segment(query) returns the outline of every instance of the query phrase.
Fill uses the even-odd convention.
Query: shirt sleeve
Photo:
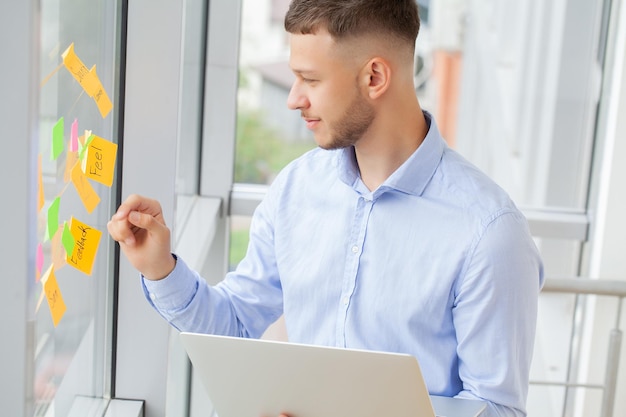
[[[525,416],[529,381],[529,375],[536,327],[538,295],[543,283],[543,267],[536,247],[528,230],[527,222],[520,212],[508,211],[496,216],[485,225],[483,233],[477,238],[466,264],[465,271],[456,290],[453,317],[458,343],[459,373],[464,387],[457,397],[484,400],[489,403],[484,416]]]
[[[278,319],[282,313],[282,290],[275,260],[271,203],[264,200],[255,212],[251,227],[250,241],[247,254],[236,270],[227,274],[224,280],[214,286],[209,285],[199,274],[188,267],[182,258],[178,256],[175,268],[166,278],[158,281],[151,281],[141,277],[144,294],[151,306],[173,326],[180,331],[259,338],[268,326]]]

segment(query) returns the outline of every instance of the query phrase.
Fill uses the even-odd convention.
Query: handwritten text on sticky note
[[[66,311],[66,307],[54,273],[54,267],[51,265],[42,278],[45,295],[51,312],[54,326],[56,327],[65,313]]]
[[[115,169],[115,165],[117,150],[117,144],[97,136],[95,136],[87,145],[86,155],[82,161],[84,174],[89,178],[110,187],[112,186]]]
[[[97,86],[92,97],[95,101],[102,118],[105,118],[113,108],[113,105],[109,97],[101,83],[97,74],[95,64],[90,71],[98,82]]]
[[[71,233],[74,238],[75,243],[73,251],[71,255],[67,257],[67,263],[77,269],[88,275],[91,275],[94,262],[102,232],[72,217],[70,221],[70,227]]]
[[[95,65],[89,70],[76,54],[74,50],[74,45],[73,43],[62,53],[63,63],[66,68],[79,83],[87,94],[94,99],[102,118],[106,117],[112,109],[113,106],[97,74]]]
[[[94,71],[92,74],[89,70],[76,54],[74,50],[74,44],[72,43],[62,54],[63,63],[66,68],[79,83],[86,93],[92,98],[95,93],[100,83]]]

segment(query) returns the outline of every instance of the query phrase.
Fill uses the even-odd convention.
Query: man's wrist
[[[170,275],[176,266],[177,258],[175,254],[170,254],[170,256],[166,257],[164,261],[163,265],[159,265],[158,267],[146,272],[141,274],[147,279],[153,281],[158,281],[163,279]]]

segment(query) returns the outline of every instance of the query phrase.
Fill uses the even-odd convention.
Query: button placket
[[[359,197],[356,207],[350,239],[352,243],[348,249],[348,256],[346,260],[346,267],[344,271],[343,283],[341,295],[339,299],[337,330],[337,343],[341,346],[346,346],[345,336],[346,330],[345,326],[350,303],[352,298],[356,283],[362,250],[366,234],[369,217],[373,205],[373,201]]]

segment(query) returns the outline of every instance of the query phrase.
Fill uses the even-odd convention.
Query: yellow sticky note
[[[115,170],[115,165],[117,149],[117,144],[97,136],[95,136],[87,145],[86,155],[82,161],[82,168],[86,177],[110,187],[111,187]]]
[[[94,71],[93,73],[89,70],[76,54],[74,50],[74,44],[72,43],[62,54],[63,63],[66,68],[79,83],[86,93],[91,97],[95,95],[100,85],[100,81]]]
[[[70,221],[70,229],[75,241],[74,249],[71,255],[67,257],[67,263],[77,269],[88,275],[91,275],[94,262],[102,232],[88,225],[83,223],[72,217]]]
[[[109,97],[101,83],[97,74],[95,64],[90,71],[91,76],[96,82],[93,93],[92,97],[96,103],[102,117],[105,118],[113,108],[113,105]]]
[[[53,266],[51,265],[45,274],[42,279],[45,294],[52,316],[54,326],[56,327],[67,310],[59,287],[55,276]]]
[[[75,164],[71,172],[71,180],[78,193],[81,200],[88,213],[92,213],[95,208],[100,202],[100,198],[81,170],[80,164],[76,163]]]

